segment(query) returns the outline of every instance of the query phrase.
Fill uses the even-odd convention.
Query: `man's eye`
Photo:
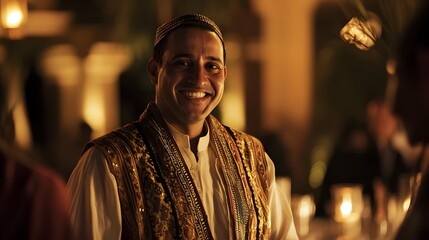
[[[175,64],[176,66],[181,67],[187,67],[191,66],[191,63],[188,61],[176,61]]]
[[[217,72],[221,70],[221,67],[217,64],[207,64],[206,67],[209,71],[213,72]]]

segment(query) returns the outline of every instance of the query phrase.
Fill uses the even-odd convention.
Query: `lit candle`
[[[363,207],[362,190],[361,186],[357,185],[334,185],[332,189],[333,203],[334,210],[333,208],[334,219],[339,222],[352,222],[356,221],[360,219]]]
[[[345,195],[341,204],[340,205],[340,211],[342,215],[343,218],[347,218],[351,214],[352,210],[352,203],[350,194],[345,194]]]
[[[294,215],[294,219],[298,235],[301,237],[305,236],[308,234],[310,226],[310,221],[313,216],[315,211],[315,207],[313,198],[311,195],[307,194],[305,195],[294,195],[292,198],[292,210]]]
[[[363,203],[362,186],[357,184],[354,185],[350,184],[339,184],[332,186],[331,192],[333,202],[333,217],[336,222],[340,223],[341,229],[340,235],[347,239],[358,239],[361,234],[361,220],[363,209]]]

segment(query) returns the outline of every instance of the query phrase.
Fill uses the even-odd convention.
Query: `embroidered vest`
[[[138,121],[127,125],[93,141],[87,147],[94,145],[98,146],[106,156],[110,170],[116,178],[121,207],[122,223],[122,239],[213,239],[202,203],[189,171],[177,145],[174,140],[155,104],[151,102]],[[212,116],[208,116],[207,120],[210,131],[210,140],[220,161],[232,224],[231,224],[234,239],[268,239],[270,231],[270,219],[268,205],[268,180],[267,163],[262,145],[258,140],[242,132],[236,131],[224,126]]]

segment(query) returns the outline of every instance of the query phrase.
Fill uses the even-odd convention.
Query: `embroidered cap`
[[[157,29],[155,38],[154,47],[171,33],[175,30],[180,27],[187,26],[193,26],[207,29],[216,33],[220,39],[225,50],[224,44],[223,37],[221,32],[219,28],[212,20],[205,16],[200,14],[187,14],[182,16],[175,18],[163,24]]]

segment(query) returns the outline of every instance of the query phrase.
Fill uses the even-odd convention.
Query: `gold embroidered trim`
[[[138,159],[143,156],[148,157],[147,151],[144,146],[140,144],[142,147],[137,155],[133,155],[136,151],[130,148],[126,142],[130,139],[136,139],[137,132],[132,132],[129,126],[109,134],[107,137],[97,139],[93,142],[98,146],[105,151],[105,155],[109,162],[110,171],[113,173],[117,180],[119,198],[121,199],[121,207],[122,215],[127,217],[122,217],[122,222],[123,228],[128,230],[123,232],[125,236],[134,237],[142,237],[145,229],[143,218],[144,209],[143,198],[139,178],[137,171],[138,166],[136,164]]]
[[[249,217],[248,216],[247,233],[246,239],[269,239],[271,228],[268,205],[268,167],[264,149],[260,141],[253,137],[244,133],[230,129],[234,138],[227,138],[227,145],[232,152],[237,151],[239,155],[234,157],[235,161],[234,163],[237,168],[246,193]],[[217,129],[219,135],[227,136],[226,133],[227,129],[214,118],[210,117],[210,121],[213,125],[212,129]],[[237,239],[243,237],[240,232]]]
[[[158,160],[163,161],[160,165],[166,166],[170,165],[172,167],[168,170],[173,173],[178,180],[179,185],[184,193],[186,200],[187,207],[191,211],[191,215],[193,219],[195,228],[199,239],[212,239],[206,216],[198,193],[188,169],[178,147],[156,107],[153,106],[148,108],[148,116],[150,128],[155,132],[154,136],[157,136],[161,143],[160,148],[162,145],[167,154],[166,158]],[[172,188],[177,188],[177,185],[171,185]],[[180,220],[182,216],[178,216]]]
[[[268,181],[267,162],[262,145],[258,140],[248,135],[235,131],[233,131],[234,135],[237,140],[237,146],[239,149],[250,185],[253,193],[253,199],[256,209],[258,217],[257,225],[257,230],[255,234],[255,239],[268,239],[271,228],[268,205]],[[250,151],[251,148],[254,151]]]
[[[237,152],[231,139],[227,139],[228,134],[223,126],[212,118],[208,118],[211,132],[210,135],[214,143],[218,156],[222,163],[221,165],[225,179],[231,215],[234,219],[235,239],[246,239],[248,227],[251,203],[246,196],[245,186],[242,185],[246,183],[240,176],[239,167],[236,162]]]

